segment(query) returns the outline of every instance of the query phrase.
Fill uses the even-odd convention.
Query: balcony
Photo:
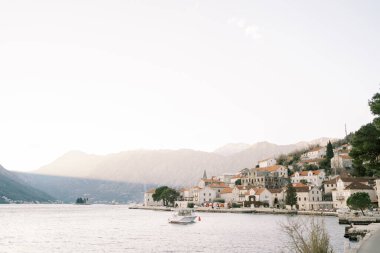
[[[336,196],[336,200],[344,200],[345,199],[344,196]]]

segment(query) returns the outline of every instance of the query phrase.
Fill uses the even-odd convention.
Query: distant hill
[[[241,152],[250,148],[251,146],[251,145],[244,143],[229,143],[215,150],[214,153],[222,155],[228,156]]]
[[[55,201],[53,197],[37,189],[32,187],[24,182],[15,174],[7,170],[0,165],[0,203],[8,203],[8,200],[26,202],[48,202]]]
[[[90,203],[95,203],[110,202],[114,201],[120,203],[139,202],[143,202],[143,193],[147,190],[156,186],[157,185],[148,185],[102,180],[100,180],[52,176],[17,172],[16,175],[24,182],[42,191],[48,192],[56,199],[68,203],[73,203],[79,197],[85,197],[89,198]]]
[[[310,142],[301,142],[296,144],[286,145],[278,145],[267,142],[261,142],[253,145],[237,144],[230,144],[215,151],[217,152],[205,152],[186,149],[178,150],[149,150],[127,151],[103,156],[91,155],[81,152],[71,152],[67,153],[53,162],[39,169],[34,172],[39,174],[72,177],[81,177],[95,179],[127,182],[147,184],[165,184],[181,186],[186,186],[193,185],[203,175],[203,171],[206,170],[208,175],[218,175],[228,172],[236,172],[244,168],[252,168],[260,160],[301,149],[307,148],[311,145],[319,144],[324,145],[328,142],[329,138],[323,138]]]

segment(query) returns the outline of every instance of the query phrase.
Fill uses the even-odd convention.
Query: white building
[[[269,167],[260,168],[256,168],[250,169],[247,173],[245,177],[242,177],[241,181],[243,185],[249,185],[255,187],[268,188],[281,188],[288,184],[288,172],[286,167],[281,165],[273,165]]]
[[[225,201],[225,203],[233,203],[237,201],[237,199],[235,199],[235,195],[233,193],[233,189],[229,187],[227,187],[223,189],[220,193],[220,198],[224,199]]]
[[[337,180],[341,177],[337,176],[339,177],[336,177],[327,181],[323,182],[324,192],[325,194],[333,192],[331,191],[335,189],[336,189],[337,185]]]
[[[259,168],[263,168],[268,167],[275,165],[276,165],[277,162],[276,159],[273,158],[269,158],[258,162]]]
[[[155,193],[155,189],[152,189],[144,193],[144,206],[163,206],[163,202],[162,200],[160,201],[155,201],[153,200],[153,196],[151,196]]]
[[[273,201],[272,194],[268,189],[264,188],[253,188],[249,190],[249,194],[246,194],[246,201],[256,201],[268,204],[270,206],[268,207],[273,207]]]
[[[377,202],[377,198],[375,190],[370,186],[368,185],[368,181],[365,183],[360,182],[360,178],[359,180],[355,180],[355,178],[351,178],[350,182],[347,180],[346,182],[344,178],[340,178],[337,182],[337,188],[334,190],[332,190],[332,196],[334,208],[346,208],[347,206],[347,199],[353,194],[359,192],[365,192],[369,194],[370,198],[373,203]]]
[[[301,155],[301,160],[306,160],[317,159],[324,158],[324,157],[326,154],[326,147],[317,147]]]
[[[307,186],[303,187],[295,187],[297,195],[297,205],[299,210],[316,210],[320,209],[320,205],[321,204],[317,203],[322,201],[322,194],[321,190],[317,187],[313,186]]]
[[[347,154],[336,154],[331,160],[331,168],[335,169],[348,168],[352,168],[352,158]]]
[[[279,206],[284,205],[285,197],[285,192],[286,192],[284,188],[279,188],[277,189],[268,189],[271,193],[272,194],[273,206],[276,207],[281,207]]]
[[[194,195],[193,202],[198,205],[201,205],[205,203],[212,203],[216,197],[217,191],[216,193],[215,189],[208,187],[201,188],[199,187],[194,187],[193,189]]]
[[[313,171],[309,170],[311,171],[307,171],[295,172],[291,177],[291,182],[294,183],[300,183],[301,181],[305,181],[309,184],[317,186],[321,186],[323,181],[325,180],[325,174],[324,170],[315,170]]]

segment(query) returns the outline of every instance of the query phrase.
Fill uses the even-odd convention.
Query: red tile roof
[[[282,168],[284,166],[280,165],[273,165],[273,166],[261,168],[258,168],[255,170],[260,171],[274,172]]]
[[[354,191],[354,189],[361,190],[373,190],[373,188],[367,185],[363,184],[359,182],[354,182],[352,183],[345,188],[345,190],[353,189]]]
[[[302,172],[298,172],[300,176],[308,176],[309,171],[300,171]],[[315,170],[310,172],[314,173],[312,174],[314,175],[318,175],[322,172],[319,170]],[[291,176],[293,177],[296,175],[294,174]]]
[[[220,193],[221,194],[232,193],[232,191],[233,189],[229,187],[227,187],[223,189]]]

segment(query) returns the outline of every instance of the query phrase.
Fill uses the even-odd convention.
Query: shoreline
[[[314,211],[305,211],[289,210],[283,209],[261,208],[245,208],[215,209],[203,207],[194,208],[195,213],[196,212],[219,213],[250,213],[275,214],[298,215],[304,215],[327,216],[333,216],[338,217],[338,214],[334,212]],[[139,206],[135,205],[128,208],[131,209],[148,210],[159,211],[171,211],[174,209],[169,207],[155,206]]]

